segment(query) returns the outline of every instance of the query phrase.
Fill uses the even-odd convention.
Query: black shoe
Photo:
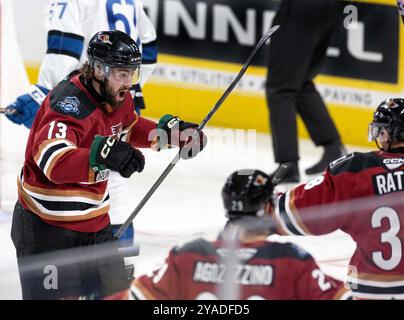
[[[319,162],[314,165],[311,167],[305,170],[305,173],[309,175],[323,173],[326,169],[328,167],[329,163],[347,154],[345,147],[342,144],[338,143],[333,143],[335,144],[325,145],[324,147],[324,151],[322,157]]]
[[[280,164],[278,168],[272,173],[269,176],[271,180],[274,185],[285,183],[296,183],[300,182],[300,176],[297,162],[285,162]]]

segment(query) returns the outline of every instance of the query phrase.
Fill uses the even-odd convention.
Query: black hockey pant
[[[45,222],[35,214],[23,208],[21,204],[17,202],[14,209],[11,234],[12,239],[16,249],[23,299],[75,299],[81,297],[96,299],[118,292],[129,287],[128,279],[125,270],[123,257],[119,254],[112,234],[110,225],[95,233],[82,233],[54,226]]]

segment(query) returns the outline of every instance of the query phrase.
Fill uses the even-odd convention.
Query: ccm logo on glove
[[[101,157],[105,159],[107,158],[110,152],[112,146],[115,144],[116,140],[114,138],[110,137],[111,138],[108,138],[103,146],[103,147],[100,153]]]
[[[132,147],[129,143],[117,140],[110,137],[96,136],[93,141],[90,151],[90,165],[95,172],[99,172],[107,168],[111,170],[119,172],[122,177],[128,178],[135,172],[142,172],[145,164],[145,159],[141,151]]]
[[[178,117],[167,114],[162,117],[157,125],[159,141],[159,149],[165,149],[170,148],[173,146],[177,146],[181,148],[180,157],[183,159],[190,159],[194,157],[202,151],[206,145],[207,141],[207,137],[202,131],[198,130],[198,124],[184,121]]]

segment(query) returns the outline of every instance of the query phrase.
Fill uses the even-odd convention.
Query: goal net
[[[28,79],[20,53],[18,40],[15,29],[13,14],[13,0],[0,0],[0,106],[4,108],[10,103],[16,100],[17,96],[27,91],[29,83]],[[6,119],[4,115],[0,115],[0,210],[8,213],[12,212],[13,206],[17,198],[17,193],[16,178],[22,166],[26,142],[29,132],[24,126],[19,126]]]

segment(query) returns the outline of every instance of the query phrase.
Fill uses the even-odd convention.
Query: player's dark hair
[[[93,69],[87,60],[82,66],[80,69],[80,73],[85,80],[90,80],[94,75],[94,67]]]

